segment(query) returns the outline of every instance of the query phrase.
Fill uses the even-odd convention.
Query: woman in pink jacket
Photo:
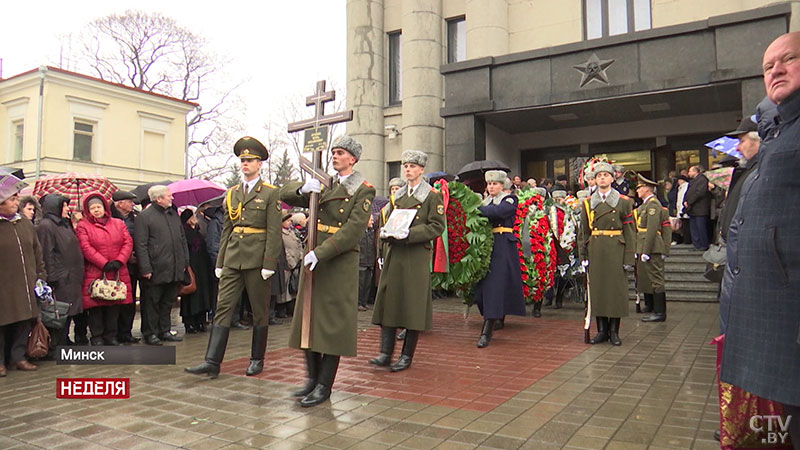
[[[123,221],[111,217],[108,201],[98,193],[94,192],[86,195],[82,200],[84,217],[77,225],[76,232],[85,261],[85,267],[82,291],[83,297],[83,307],[87,314],[92,337],[90,341],[92,345],[119,345],[116,336],[119,305],[132,303],[133,295],[130,279],[126,263],[132,252],[133,242]],[[105,272],[107,279],[115,279],[117,274],[127,287],[127,298],[122,301],[113,301],[97,300],[90,297],[89,288],[92,281],[102,277]]]

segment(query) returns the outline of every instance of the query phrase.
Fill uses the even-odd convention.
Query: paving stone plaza
[[[177,346],[177,366],[66,366],[44,361],[35,373],[12,371],[0,381],[0,448],[95,449],[340,448],[369,449],[399,448],[416,449],[719,449],[712,436],[719,423],[715,376],[715,348],[707,343],[717,335],[717,303],[669,303],[669,319],[663,323],[641,324],[630,303],[631,315],[621,322],[622,347],[583,344],[582,305],[570,303],[560,310],[544,309],[544,318],[510,317],[485,349],[475,348],[482,322],[476,308],[464,319],[465,308],[459,299],[434,300],[434,331],[423,334],[411,369],[396,374],[366,363],[378,351],[379,328],[370,325],[371,311],[360,312],[358,357],[343,358],[330,401],[313,408],[301,408],[291,393],[304,382],[303,354],[287,347],[289,323],[271,326],[266,366],[259,377],[244,377],[252,339],[249,331],[233,330],[220,376],[216,381],[184,374],[183,368],[201,361],[207,344],[207,334],[187,335]],[[130,377],[132,394],[129,400],[56,399],[56,377]],[[179,319],[174,310],[173,325]]]

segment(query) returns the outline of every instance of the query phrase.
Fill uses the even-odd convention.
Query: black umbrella
[[[443,179],[449,182],[453,181],[455,179],[455,175],[450,174],[446,172],[438,171],[440,172],[433,172],[426,175],[428,179],[430,184],[432,184],[439,180]]]
[[[458,178],[461,180],[472,178],[482,178],[484,173],[489,170],[502,170],[508,173],[510,169],[507,164],[496,160],[481,160],[469,163],[461,168],[461,169],[458,173]]]
[[[164,180],[163,181],[147,183],[136,187],[131,192],[136,196],[136,200],[139,202],[149,203],[149,198],[147,193],[150,188],[157,185],[162,185],[166,186],[172,183],[174,181]]]

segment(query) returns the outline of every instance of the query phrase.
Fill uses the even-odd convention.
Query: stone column
[[[466,47],[468,59],[507,54],[509,49],[508,0],[466,0]]]
[[[403,93],[402,100],[402,113],[403,117],[402,138],[403,149],[416,149],[426,151],[429,156],[426,172],[441,171],[443,166],[443,135],[444,123],[439,111],[443,105],[443,77],[440,73],[440,67],[443,61],[443,31],[442,0],[402,0],[402,30],[401,45]]]
[[[356,167],[377,190],[379,195],[386,191],[384,144],[384,97],[385,93],[384,76],[386,62],[384,55],[384,0],[348,0],[346,4],[347,26],[347,82],[346,86],[347,108],[353,109],[354,113],[353,121],[347,123],[347,133],[361,143],[363,150],[361,158]]]

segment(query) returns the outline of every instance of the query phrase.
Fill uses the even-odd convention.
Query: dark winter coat
[[[0,217],[0,279],[0,284],[3,288],[3,293],[0,297],[0,326],[31,319],[39,316],[40,312],[34,292],[34,288],[37,278],[46,279],[47,275],[45,269],[41,248],[32,222],[20,215],[16,215],[12,220]]]
[[[221,235],[225,219],[223,208],[221,207],[211,207],[205,210],[204,214],[207,221],[205,238],[206,246],[212,265],[216,264],[219,251]]]
[[[800,232],[800,198],[797,194],[800,184],[800,90],[796,90],[777,106],[779,116],[775,120],[769,139],[762,143],[758,155],[758,173],[747,179],[753,183],[743,187],[738,209],[733,219],[738,228],[735,256],[727,255],[727,263],[732,269],[733,280],[720,379],[766,399],[790,405],[800,405],[800,281],[800,246],[796,243]]]
[[[68,198],[55,194],[50,194],[43,198],[42,207],[44,217],[35,228],[42,250],[45,266],[48,276],[46,280],[53,290],[55,298],[60,301],[71,303],[67,315],[76,315],[83,311],[81,291],[84,279],[84,259],[77,236],[69,219],[61,217],[61,211],[64,204],[69,202]]]
[[[82,209],[85,213],[84,217],[77,225],[76,232],[84,259],[84,276],[82,289],[83,305],[83,310],[101,306],[108,306],[116,304],[127,304],[132,303],[132,287],[126,263],[130,257],[133,247],[133,242],[124,223],[120,220],[111,217],[108,202],[98,193],[94,192],[86,195],[82,201]],[[89,287],[91,282],[103,276],[103,267],[109,262],[116,260],[121,262],[122,266],[119,270],[119,279],[127,285],[127,298],[123,301],[116,301],[112,302],[92,299],[89,295]],[[100,219],[96,219],[89,213],[88,202],[93,197],[100,198],[105,208],[105,215]],[[106,277],[112,280],[117,274],[113,272],[107,272]]]
[[[210,310],[213,304],[212,293],[210,283],[212,271],[212,265],[206,247],[204,238],[200,234],[199,228],[193,228],[187,225],[184,225],[188,248],[190,265],[195,275],[196,289],[194,293],[182,296],[180,302],[180,313],[182,317],[190,317]]]
[[[688,208],[684,211],[691,216],[710,216],[712,197],[708,189],[708,178],[702,173],[690,180],[688,189],[683,200],[688,204]]]
[[[184,230],[177,212],[174,207],[164,208],[152,202],[137,218],[135,226],[135,243],[140,275],[152,274],[149,284],[167,284],[181,281],[189,262],[188,250]]]
[[[518,253],[517,240],[513,232],[494,232],[493,237],[494,241],[488,274],[475,286],[475,301],[481,313],[485,319],[500,319],[507,315],[526,315],[521,275],[520,260]],[[493,228],[497,227],[512,228],[514,224],[518,202],[516,196],[501,194],[501,198],[479,207],[481,215],[488,218]]]
[[[757,170],[757,159],[749,160],[746,168],[741,167],[735,169],[731,180],[731,184],[726,198],[723,204],[718,223],[719,233],[727,243],[729,229],[734,215],[738,206],[743,186],[748,178],[754,174]]]
[[[138,263],[135,250],[135,222],[137,214],[136,211],[132,211],[126,216],[125,216],[111,204],[111,213],[112,217],[122,220],[125,224],[131,237],[134,241],[134,249],[127,263],[128,268],[131,279],[134,280],[139,278]]]

